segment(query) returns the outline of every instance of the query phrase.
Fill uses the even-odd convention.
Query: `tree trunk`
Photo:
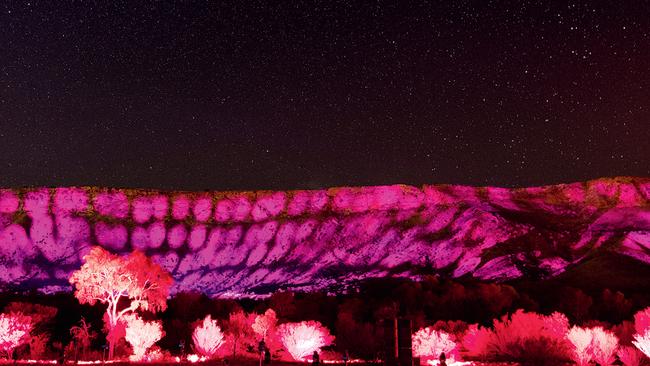
[[[109,346],[109,350],[108,359],[111,360],[112,360],[114,355],[114,351],[115,343],[112,336],[109,336],[109,341],[108,339]]]

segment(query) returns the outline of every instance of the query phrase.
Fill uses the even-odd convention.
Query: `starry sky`
[[[0,3],[0,186],[76,185],[201,190],[287,189],[353,185],[454,183],[476,185],[521,186],[579,181],[606,176],[650,176],[650,6],[641,2],[500,2],[481,0],[395,3],[346,1],[232,2],[10,1]]]

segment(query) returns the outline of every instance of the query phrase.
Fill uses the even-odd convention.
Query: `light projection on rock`
[[[124,254],[139,249],[174,276],[171,293],[193,290],[216,296],[250,296],[265,295],[279,289],[309,290],[320,289],[341,289],[367,278],[392,276],[416,278],[423,274],[437,274],[447,277],[474,277],[485,280],[505,280],[528,276],[543,278],[556,276],[595,251],[608,250],[650,264],[650,180],[638,178],[617,178],[562,185],[512,189],[439,185],[416,187],[403,185],[278,192],[183,192],[87,187],[0,189],[0,283],[4,289],[28,290],[34,288],[47,293],[72,290],[67,278],[82,265],[81,259],[94,246],[100,246],[113,253]]]

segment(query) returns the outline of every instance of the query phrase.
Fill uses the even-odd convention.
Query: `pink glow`
[[[305,212],[309,204],[310,200],[310,193],[306,191],[300,191],[295,193],[293,197],[290,201],[288,205],[287,210],[288,215],[292,216],[296,216],[301,215]]]
[[[122,225],[113,225],[100,222],[95,225],[95,235],[99,244],[103,245],[102,246],[117,250],[123,249],[128,239],[128,234],[126,228]]]
[[[176,220],[183,220],[188,216],[190,207],[190,200],[184,195],[180,195],[173,198],[172,211],[172,218]]]
[[[188,240],[188,246],[193,250],[198,250],[204,243],[206,238],[207,232],[205,225],[197,225],[192,228]]]
[[[2,278],[17,286],[23,284],[29,271],[37,272],[44,289],[65,288],[66,284],[60,282],[79,262],[90,246],[97,243],[120,253],[128,248],[141,249],[164,260],[179,281],[197,269],[224,271],[224,266],[237,266],[227,278],[210,282],[202,275],[198,277],[205,286],[204,290],[216,295],[223,291],[246,292],[248,287],[303,281],[322,287],[384,273],[395,275],[393,267],[407,268],[398,275],[416,278],[417,266],[431,265],[433,269],[459,276],[470,275],[484,279],[507,280],[522,276],[520,269],[535,253],[535,264],[549,276],[559,275],[568,265],[581,262],[586,253],[608,243],[618,252],[650,264],[650,218],[647,213],[649,185],[644,179],[628,180],[603,180],[575,184],[512,190],[490,187],[481,189],[449,186],[426,186],[421,189],[402,185],[287,192],[189,193],[131,191],[120,190],[71,187],[67,188],[24,190],[0,190],[0,258],[4,262]],[[516,218],[524,212],[543,222],[549,214],[548,228],[565,218],[585,223],[569,239],[558,237],[551,242],[534,244],[529,255],[513,252],[510,244],[528,240],[525,235],[534,234],[537,224]],[[486,259],[486,251],[500,251],[503,243],[510,243],[499,256]],[[345,269],[333,277],[319,275],[334,267]],[[257,267],[270,265],[275,267],[266,274]],[[15,248],[20,248],[21,255],[13,256]],[[298,262],[305,265],[296,270]]]
[[[266,195],[259,198],[258,199],[253,206],[251,213],[253,220],[258,221],[262,221],[271,218],[275,217],[281,213],[284,210],[285,206],[286,197],[284,192],[277,192],[270,195]]]
[[[238,222],[246,220],[251,210],[251,204],[247,198],[242,196],[243,197],[237,197],[233,199],[234,207],[233,205],[232,219],[236,222]]]
[[[207,221],[210,217],[212,212],[212,203],[210,197],[204,197],[198,199],[194,201],[192,210],[195,217],[197,221],[202,223]]]
[[[168,242],[170,247],[176,249],[181,247],[184,243],[187,236],[187,230],[184,224],[177,224],[169,230],[167,237]]]
[[[93,203],[96,211],[101,215],[122,219],[127,217],[129,212],[129,203],[126,195],[122,192],[104,192],[97,195],[93,198]]]
[[[9,190],[0,190],[0,214],[10,214],[15,212],[18,208],[20,202],[16,194]]]
[[[73,212],[85,211],[88,207],[88,197],[85,191],[79,188],[55,188],[54,205],[54,213],[58,215],[63,214],[69,214]]]
[[[154,212],[153,204],[150,197],[143,196],[145,197],[138,197],[133,200],[133,217],[134,221],[140,224],[147,222],[152,216]]]
[[[159,196],[154,196],[151,200],[153,208],[153,212],[154,218],[158,220],[162,220],[166,217],[168,213],[169,205],[168,197],[161,195],[157,195]]]

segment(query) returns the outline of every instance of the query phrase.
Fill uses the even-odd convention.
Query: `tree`
[[[91,340],[96,337],[96,333],[90,330],[90,324],[86,322],[85,318],[82,317],[81,322],[80,320],[79,325],[71,327],[70,333],[77,347],[81,346],[82,354],[82,358],[85,359],[86,353],[91,344]]]
[[[11,359],[15,348],[24,343],[29,339],[29,334],[32,328],[32,322],[31,317],[18,313],[4,313],[0,315],[0,350],[4,352],[7,358]]]
[[[276,314],[274,310],[269,308],[264,314],[257,315],[252,326],[253,331],[264,339],[266,339],[269,331],[275,328],[277,322],[277,318]]]
[[[212,320],[210,314],[204,318],[204,320],[193,331],[192,339],[194,344],[195,350],[206,357],[212,357],[223,344],[224,342],[224,335],[220,328],[217,324],[216,320]]]
[[[84,263],[81,268],[73,273],[69,282],[76,287],[75,295],[81,304],[86,303],[92,305],[98,301],[108,305],[107,310],[109,329],[114,329],[122,318],[138,309],[148,310],[154,312],[165,309],[169,289],[173,282],[171,275],[139,251],[135,251],[125,258],[112,254],[100,247],[94,247],[84,258]],[[113,357],[115,342],[114,338],[109,336],[109,358]],[[123,300],[130,300],[128,304],[122,305]]]
[[[439,357],[441,353],[445,353],[448,358],[456,348],[456,344],[452,339],[450,335],[441,331],[437,331],[432,327],[426,327],[428,328],[423,328],[416,332],[412,337],[413,355],[425,359],[435,359]]]
[[[319,351],[321,347],[331,344],[334,339],[327,328],[323,326],[320,322],[314,321],[304,321],[299,323],[289,323],[281,324],[278,328],[278,333],[283,344],[295,360],[300,361],[304,361],[304,359],[315,351]]]
[[[131,314],[125,317],[127,324],[125,338],[133,348],[133,355],[129,358],[134,361],[142,361],[147,350],[163,336],[162,326],[160,321],[155,321],[147,322],[143,320],[135,314]]]
[[[252,322],[249,316],[247,316],[245,312],[240,310],[230,314],[227,323],[227,327],[229,336],[232,343],[233,351],[232,357],[235,358],[237,353],[237,348],[238,344],[243,343],[240,341],[250,338],[252,335],[252,328],[251,326]]]
[[[31,317],[32,328],[30,331],[28,342],[29,346],[30,359],[40,359],[45,355],[47,346],[49,342],[52,323],[57,313],[58,309],[54,307],[26,302],[10,302],[4,309],[4,313],[19,313]]]

